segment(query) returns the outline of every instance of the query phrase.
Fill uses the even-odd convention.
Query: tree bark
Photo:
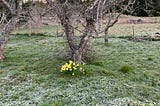
[[[108,43],[109,42],[108,31],[109,28],[106,28],[105,31],[105,35],[104,39],[105,43]]]
[[[89,46],[90,40],[92,33],[93,32],[95,27],[95,23],[93,21],[87,20],[86,19],[87,24],[86,22],[86,26],[82,37],[80,41],[80,43],[77,50],[74,52],[73,57],[73,61],[77,62],[78,63],[82,63],[83,62],[82,57],[83,59],[82,54],[86,52],[87,47]]]
[[[3,49],[4,51],[5,45],[6,45],[10,35],[10,33],[13,29],[17,22],[16,19],[18,18],[15,16],[13,16],[7,24],[6,24],[1,33],[0,44],[0,61],[3,60],[4,60]]]
[[[64,28],[64,32],[65,32],[69,47],[72,55],[72,58],[74,61],[73,56],[78,48],[78,44],[77,46],[74,42],[74,29],[72,25],[72,22],[70,21],[70,17],[67,13],[67,7],[68,6],[64,5],[61,7],[62,13],[57,13],[57,15],[61,22],[61,24]]]
[[[79,45],[76,45],[74,42],[74,29],[70,20],[68,19],[70,18],[62,18],[61,21],[62,25],[64,28],[67,39],[72,55],[71,57],[73,61],[77,63],[81,63],[83,62],[82,59],[82,54],[86,52],[86,48],[88,47],[91,35],[92,32],[94,31],[95,23],[89,20],[85,20],[88,22],[86,22],[86,26],[82,37],[80,41]]]
[[[4,60],[4,56],[1,50],[0,51],[0,61]]]
[[[72,53],[76,50],[78,46],[74,43],[74,28],[70,25],[72,25],[70,20],[69,19],[65,19],[65,20],[62,25],[63,25],[65,34],[66,34],[68,43],[70,48],[72,52]]]
[[[71,53],[72,53],[71,58],[74,62],[79,63],[83,62],[82,61],[82,54],[86,52],[86,49],[88,45],[90,40],[91,34],[95,29],[95,25],[94,18],[93,20],[90,16],[92,15],[91,9],[92,10],[94,6],[92,6],[90,10],[89,8],[87,13],[86,11],[86,24],[85,28],[83,32],[83,36],[81,37],[80,42],[78,45],[74,42],[75,38],[74,40],[74,27],[72,25],[71,19],[72,13],[68,12],[69,10],[70,12],[70,7],[68,7],[67,3],[62,3],[60,2],[61,5],[57,7],[59,9],[55,9],[58,11],[55,11],[57,15],[61,22],[61,24],[64,28],[64,30],[68,43]],[[52,1],[48,0],[46,1],[50,4],[51,4],[50,2]],[[96,0],[97,2],[99,1],[97,0]]]
[[[72,56],[72,60],[77,63],[81,63],[82,61],[82,54],[79,50],[75,50]]]

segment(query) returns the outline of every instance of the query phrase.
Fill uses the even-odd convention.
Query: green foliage
[[[93,74],[95,70],[96,72],[97,70],[96,71],[95,69],[92,65],[86,64],[82,66],[84,67],[82,68],[84,68],[87,75]]]
[[[122,65],[119,71],[123,72],[124,73],[128,73],[132,70],[132,66],[127,64],[123,65]]]
[[[150,61],[154,59],[152,57],[148,57],[149,62]]]

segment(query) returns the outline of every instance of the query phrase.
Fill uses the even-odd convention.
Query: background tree
[[[1,0],[0,3],[0,27],[2,28],[0,36],[0,60],[4,60],[5,56],[4,57],[3,51],[8,40],[10,35],[10,32],[16,27],[17,27],[27,24],[29,20],[34,21],[37,25],[37,22],[40,22],[41,25],[41,18],[49,11],[47,8],[47,6],[43,6],[44,3],[40,2],[41,3],[37,2],[29,1],[24,3],[22,0]],[[39,21],[35,20],[35,17],[39,19],[40,19]],[[44,10],[48,10],[46,11],[44,11]],[[42,9],[43,11],[42,13]],[[44,7],[46,8],[43,8]]]
[[[134,9],[133,13],[129,13],[125,12],[128,14],[129,14],[137,16],[159,16],[160,14],[160,0],[136,0],[135,4],[133,5]]]
[[[106,37],[105,38],[106,43],[108,41],[108,37],[107,33],[108,29],[114,25],[118,20],[119,17],[125,9],[129,8],[127,7],[134,3],[135,0],[130,0],[128,1],[126,6],[125,6],[121,4],[125,2],[125,0],[118,0],[120,1],[114,0],[79,0],[76,2],[72,2],[72,0],[57,0],[53,2],[51,1],[53,0],[46,0],[49,5],[53,8],[53,10],[57,15],[57,16],[61,22],[61,24],[64,28],[65,33],[67,38],[68,44],[72,55],[71,57],[73,61],[78,62],[82,62],[83,56],[82,58],[83,55],[86,51],[92,37],[93,33],[97,34],[101,32],[105,32]],[[73,25],[74,15],[75,16],[81,17],[84,23],[82,26],[85,28],[78,28],[78,27]],[[100,28],[100,26],[104,17],[106,14],[110,14],[105,28],[103,29]],[[82,33],[81,39],[80,39],[79,43],[75,42],[74,36],[75,36],[74,30],[77,30]],[[119,8],[122,8],[120,14],[119,12],[117,16],[113,15],[114,12],[116,14],[117,12],[115,8],[117,6],[119,6]],[[97,31],[97,29],[99,30],[101,29],[101,31]]]
[[[149,16],[160,16],[160,0],[147,0],[146,3],[147,1],[146,5],[146,9],[150,12],[148,12]]]
[[[71,54],[71,59],[76,62],[80,62],[79,63],[83,61],[83,54],[85,54],[90,44],[90,41],[93,35],[99,36],[98,35],[98,34],[105,33],[105,42],[108,42],[108,32],[109,28],[113,26],[118,20],[118,19],[122,13],[126,10],[130,10],[130,8],[135,2],[135,0],[53,0],[46,0],[47,2],[46,7],[47,9],[49,5],[50,7],[49,11],[50,10],[52,10],[55,15],[56,13],[56,15],[60,21],[62,26],[64,27],[64,31],[67,39]],[[11,15],[11,16],[2,31],[0,41],[0,60],[4,60],[3,50],[8,40],[9,36],[9,34],[17,23],[23,10],[22,5],[20,8],[20,0],[2,0],[1,6],[2,4],[3,9],[8,10]],[[38,12],[41,19],[44,14],[39,11],[39,8]],[[80,35],[75,35],[75,31],[79,31]],[[78,36],[80,36],[78,41],[76,40]],[[73,23],[77,22],[78,24],[76,25]],[[118,10],[115,8],[119,8]],[[32,8],[32,6],[29,7]]]
[[[7,14],[9,13],[10,16],[9,16],[8,21],[3,28],[1,33],[0,40],[0,60],[3,60],[4,58],[3,51],[6,44],[9,38],[10,33],[14,28],[18,21],[20,10],[20,1],[18,0],[1,0],[1,5],[5,13],[6,13],[6,17],[8,17]],[[6,10],[7,12],[5,12]]]

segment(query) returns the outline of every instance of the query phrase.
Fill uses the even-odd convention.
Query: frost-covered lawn
[[[86,64],[86,70],[89,70],[89,74],[82,76],[71,76],[65,75],[60,72],[60,67],[66,62],[63,58],[65,54],[66,49],[66,43],[65,38],[61,37],[57,38],[52,36],[37,36],[17,35],[12,35],[6,47],[5,52],[6,60],[0,63],[0,106],[59,106],[63,105],[74,106],[81,105],[92,106],[96,105],[113,106],[138,106],[144,105],[147,106],[160,106],[160,42],[132,42],[125,39],[111,38],[109,44],[105,45],[102,38],[93,39],[93,47],[96,52],[96,58]],[[128,72],[126,73],[120,71],[121,67],[125,65],[128,65],[133,69]]]

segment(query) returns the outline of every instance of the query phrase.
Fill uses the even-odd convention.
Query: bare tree
[[[10,33],[13,29],[18,21],[19,15],[19,8],[20,10],[19,5],[19,1],[17,0],[1,0],[1,3],[6,10],[8,10],[11,15],[11,18],[10,19],[4,27],[1,33],[0,40],[0,60],[3,60],[4,58],[3,51],[7,42],[9,38]]]
[[[97,10],[95,14],[96,14],[96,29],[98,34],[100,34],[104,32],[104,41],[107,42],[109,41],[108,33],[109,29],[115,25],[118,21],[119,17],[126,11],[129,12],[133,11],[132,8],[136,0],[98,0],[96,3],[97,6],[94,8]]]
[[[136,0],[129,0],[126,6],[125,6],[121,4],[127,0],[77,0],[76,2],[72,2],[75,0],[55,0],[54,2],[51,0],[46,0],[49,5],[51,6],[61,22],[61,24],[64,28],[68,43],[69,46],[72,54],[72,60],[76,62],[82,62],[82,54],[86,52],[87,46],[88,46],[90,42],[90,38],[92,37],[93,33],[93,31],[96,35],[103,32],[105,33],[105,42],[108,42],[108,32],[109,28],[113,26],[118,20],[118,19],[123,12],[128,9],[128,7]],[[80,28],[74,26],[72,22],[74,20],[72,17],[73,15],[77,15],[80,17],[82,17],[85,23],[85,24],[81,25],[84,27],[82,31]],[[82,36],[79,43],[75,43],[74,36],[74,30],[79,30],[77,31],[82,32]],[[102,28],[102,24],[104,20],[103,18],[104,18],[106,14],[109,14],[108,22],[107,20],[104,28]],[[120,8],[118,12],[116,8]]]
[[[94,31],[95,27],[95,22],[92,16],[93,12],[92,12],[94,8],[94,4],[92,5],[87,5],[85,8],[81,3],[81,1],[74,2],[70,2],[67,0],[61,0],[53,3],[51,0],[47,0],[48,4],[50,4],[56,13],[58,17],[61,22],[61,24],[64,28],[64,32],[65,32],[69,47],[72,55],[71,57],[73,61],[80,63],[82,62],[82,54],[86,52],[86,49],[89,44],[90,39],[92,36],[92,32]],[[83,17],[85,20],[84,30],[76,29],[77,28],[73,26],[72,19],[73,21],[72,16],[74,16],[75,15],[82,16],[83,14]],[[74,30],[77,30],[81,32],[82,34],[81,38],[79,43],[75,42],[74,36]],[[81,8],[81,12],[80,10]]]
[[[15,27],[17,27],[18,24],[20,26],[28,22],[29,20],[34,21],[36,21],[33,19],[35,15],[36,14],[36,15],[40,16],[40,20],[47,12],[45,12],[50,10],[46,9],[43,9],[42,7],[43,12],[41,13],[39,8],[35,7],[34,8],[31,0],[29,4],[22,3],[24,2],[21,0],[0,0],[0,6],[2,6],[3,11],[1,12],[0,23],[2,27],[2,30],[0,36],[0,60],[4,60],[5,56],[4,57],[3,51],[8,40],[11,32]],[[34,14],[31,14],[31,10],[32,12],[34,9],[36,13],[35,14]],[[47,6],[46,7],[47,9]]]
[[[95,34],[97,35],[104,32],[105,34],[105,42],[108,42],[108,32],[109,28],[113,26],[118,20],[118,19],[123,12],[123,11],[128,9],[133,2],[134,0],[46,0],[47,2],[46,7],[48,8],[49,5],[50,9],[48,9],[53,11],[52,13],[56,14],[61,23],[61,24],[64,28],[64,32],[65,32],[69,47],[72,55],[71,56],[72,60],[76,62],[81,63],[83,60],[82,54],[86,53],[87,48],[90,44],[90,38]],[[9,34],[17,23],[20,15],[20,11],[21,9],[19,5],[20,0],[1,0],[4,8],[8,10],[11,14],[11,18],[5,26],[1,34],[2,35],[0,39],[0,60],[4,60],[3,50],[8,40],[9,36]],[[80,21],[76,21],[81,23],[81,27],[83,27],[84,28],[80,28],[73,23],[75,19],[74,16],[80,17]],[[76,31],[80,32],[82,36],[80,38],[79,42],[75,41],[75,31]],[[45,13],[41,13],[38,8],[37,12],[40,16],[40,20],[42,17]],[[127,5],[126,6],[122,5],[122,3],[128,1]],[[105,19],[109,19],[104,23],[105,27],[103,27],[103,22]],[[105,18],[107,13],[108,17],[109,18]]]

